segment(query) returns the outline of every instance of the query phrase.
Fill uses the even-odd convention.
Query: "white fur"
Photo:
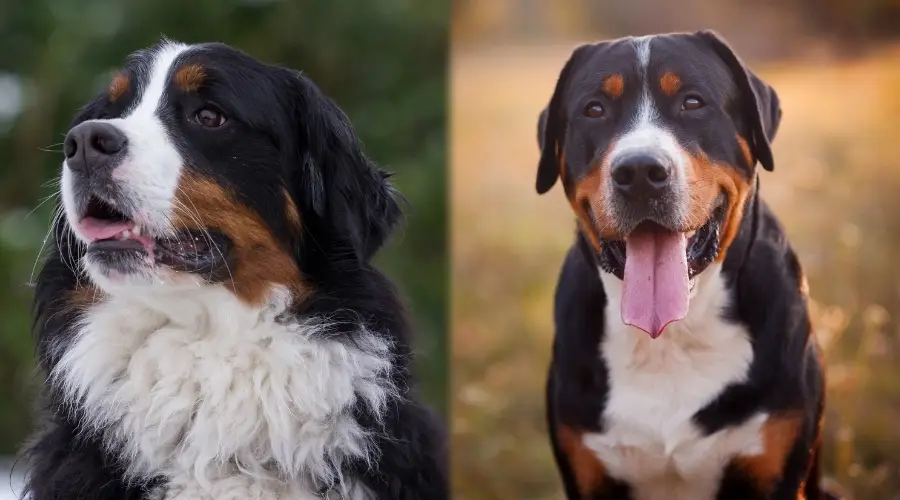
[[[159,500],[260,500],[279,499],[302,500],[368,500],[373,498],[372,492],[357,482],[342,492],[330,491],[323,496],[310,491],[304,486],[293,483],[257,481],[250,477],[234,475],[215,483],[211,489],[205,489],[191,478],[179,478],[166,486],[160,488],[156,494]]]
[[[135,479],[162,475],[168,479],[164,500],[235,499],[269,500],[314,498],[312,491],[325,481],[338,480],[343,487],[341,499],[364,499],[370,495],[351,477],[335,476],[330,465],[340,466],[348,458],[372,459],[377,451],[371,448],[370,438],[349,413],[359,400],[381,416],[388,399],[397,395],[388,378],[391,365],[389,345],[374,333],[360,331],[355,344],[322,336],[330,327],[327,318],[298,321],[280,317],[290,299],[285,291],[276,289],[267,305],[260,308],[249,307],[221,286],[186,289],[159,286],[122,289],[91,307],[78,326],[78,336],[66,346],[51,378],[73,404],[86,430],[100,434],[111,452],[118,453],[128,465],[127,475]]]
[[[644,75],[646,74],[650,58],[650,44],[655,35],[644,35],[646,36],[632,37],[632,43],[634,44],[638,61],[641,69]]]
[[[721,319],[727,296],[719,264],[713,264],[697,278],[687,318],[668,326],[659,338],[651,339],[646,333],[624,324],[620,316],[622,282],[618,278],[600,271],[607,297],[605,335],[599,352],[608,365],[610,389],[608,400],[602,417],[605,432],[584,435],[584,442],[604,463],[610,475],[625,480],[634,486],[636,500],[713,500],[723,469],[728,461],[739,455],[757,455],[763,452],[762,427],[768,416],[760,412],[742,425],[704,436],[691,420],[692,416],[721,393],[727,385],[745,380],[753,355],[749,334],[743,326]]]
[[[608,155],[608,162],[613,165],[618,159],[638,153],[649,154],[668,161],[673,165],[672,175],[672,189],[677,199],[673,206],[680,207],[689,207],[687,183],[690,161],[674,135],[663,124],[649,87],[649,63],[653,36],[632,38],[638,61],[643,86],[636,117],[625,132],[618,138]],[[689,214],[687,210],[681,209],[675,215],[677,224],[686,225]],[[612,199],[614,187],[612,183],[606,183],[606,199]],[[606,213],[607,217],[612,220],[617,220],[616,214]],[[604,204],[604,210],[610,210],[609,204]]]

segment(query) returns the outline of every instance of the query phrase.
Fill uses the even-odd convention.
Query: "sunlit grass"
[[[545,434],[543,388],[552,337],[552,296],[559,268],[574,231],[573,217],[559,187],[542,197],[534,192],[537,114],[546,102],[571,46],[536,48],[509,47],[453,54],[451,110],[453,291],[453,446],[455,499],[560,499],[561,494]],[[783,222],[808,275],[813,297],[812,313],[817,334],[825,346],[828,369],[828,395],[824,461],[827,473],[858,500],[900,499],[900,279],[900,166],[900,137],[895,120],[900,111],[900,50],[890,50],[862,61],[826,65],[782,64],[759,71],[779,92],[785,115],[775,144],[776,172],[762,174],[762,192]]]

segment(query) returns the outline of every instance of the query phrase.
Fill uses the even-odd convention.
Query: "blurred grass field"
[[[573,44],[531,46],[507,45],[478,50],[454,49],[451,54],[451,151],[453,291],[453,497],[464,500],[501,499],[541,500],[562,498],[545,433],[543,390],[552,337],[552,296],[562,259],[573,238],[574,219],[559,187],[540,197],[533,188],[537,161],[536,121]],[[775,144],[775,172],[761,172],[762,193],[782,220],[809,277],[815,331],[826,350],[828,389],[824,462],[827,473],[855,500],[900,500],[900,265],[900,137],[896,120],[900,110],[900,47],[893,47],[851,62],[785,63],[753,68],[777,90],[785,113]]]

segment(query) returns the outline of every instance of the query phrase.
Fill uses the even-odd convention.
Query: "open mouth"
[[[686,316],[691,292],[695,284],[695,278],[709,266],[718,256],[719,250],[720,232],[726,213],[726,199],[723,195],[707,222],[697,230],[687,233],[673,231],[651,221],[643,222],[622,240],[603,240],[599,266],[606,272],[613,274],[623,281],[622,306],[622,321],[645,331],[655,338],[659,336],[667,325]]]
[[[88,254],[105,265],[124,271],[142,264],[162,264],[177,270],[189,272],[197,272],[216,269],[225,261],[230,241],[223,233],[213,230],[184,229],[166,237],[155,237],[143,226],[108,203],[96,197],[91,197],[84,214],[78,224],[79,230],[89,241]]]
[[[695,277],[708,267],[718,256],[721,226],[724,221],[725,211],[725,203],[724,198],[717,207],[708,221],[699,229],[687,234],[686,255],[688,267],[688,278],[693,288]],[[605,271],[623,279],[626,259],[626,240],[603,240],[602,249],[600,257],[600,266]],[[635,232],[651,232],[658,231],[663,232],[668,230],[651,221],[646,221],[638,226]]]

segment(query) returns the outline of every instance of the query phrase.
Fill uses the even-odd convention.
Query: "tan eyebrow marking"
[[[198,90],[202,85],[206,76],[204,68],[198,64],[193,64],[184,66],[178,70],[175,76],[175,83],[180,89],[186,92],[192,92]]]
[[[120,72],[111,81],[108,88],[108,96],[110,101],[114,102],[127,92],[130,86],[130,79],[127,74]]]
[[[660,79],[660,86],[664,94],[671,96],[675,94],[682,86],[681,78],[675,73],[670,71],[665,73],[664,73]]]
[[[604,79],[602,87],[602,91],[611,99],[617,99],[623,94],[624,88],[624,81],[621,74],[616,73],[616,74],[611,75]]]

